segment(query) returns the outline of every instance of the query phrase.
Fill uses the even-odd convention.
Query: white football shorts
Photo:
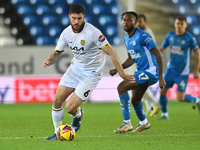
[[[103,74],[103,71],[102,73],[90,72],[91,73],[85,72],[81,72],[74,69],[76,68],[73,68],[73,65],[70,65],[70,66],[65,73],[61,79],[59,85],[62,85],[67,87],[74,88],[75,89],[75,93],[83,100],[86,100],[94,89],[95,89],[97,85],[101,79]]]

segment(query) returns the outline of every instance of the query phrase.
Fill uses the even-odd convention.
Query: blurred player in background
[[[95,88],[103,75],[103,71],[106,60],[106,54],[108,54],[118,71],[120,76],[125,80],[130,81],[134,81],[133,75],[127,75],[124,71],[122,67],[118,57],[116,53],[106,39],[98,29],[88,23],[84,22],[85,12],[84,7],[78,4],[75,4],[70,7],[69,11],[70,25],[61,34],[54,52],[43,62],[43,67],[46,67],[55,63],[58,59],[61,54],[68,45],[72,51],[74,56],[71,64],[61,79],[59,84],[55,95],[53,101],[52,112],[52,116],[54,127],[56,132],[57,128],[61,125],[64,115],[63,109],[63,105],[66,99],[71,95],[66,104],[65,105],[65,110],[73,116],[72,125],[77,133],[81,125],[81,120],[83,116],[83,111],[80,106],[89,96]],[[55,133],[45,140],[58,140]]]
[[[159,100],[151,95],[151,93],[149,89],[150,88],[148,88],[143,97],[143,101],[145,102],[146,110],[146,116],[150,116],[151,117],[158,113],[160,109],[159,102]],[[143,14],[139,14],[138,17],[137,27],[143,30],[148,33],[152,37],[155,42],[155,37],[153,32],[147,25],[147,20],[145,15]],[[153,106],[153,110],[152,112],[152,108]]]
[[[164,75],[164,79],[166,80],[166,84],[164,88],[161,90],[160,95],[160,106],[162,111],[162,115],[160,119],[169,119],[167,110],[167,106],[168,100],[166,95],[169,88],[170,88],[175,84],[177,84],[177,98],[179,101],[192,102],[197,104],[197,105],[200,112],[200,102],[199,98],[190,95],[185,93],[186,88],[190,71],[190,62],[191,52],[193,51],[195,54],[195,67],[193,72],[194,78],[196,80],[199,76],[199,71],[200,55],[199,48],[197,44],[196,40],[190,33],[186,31],[187,25],[187,23],[186,18],[182,17],[177,17],[174,24],[175,30],[176,31],[170,32],[169,32],[161,45],[160,49],[162,53],[169,45],[171,50],[170,51],[171,55],[168,64],[167,68]]]
[[[128,12],[124,12],[121,16],[121,20],[123,21],[123,27],[127,34],[124,38],[125,45],[127,50],[128,56],[127,60],[121,65],[124,69],[129,67],[135,63],[137,69],[134,74],[135,83],[132,83],[127,80],[123,80],[118,86],[117,88],[120,99],[120,103],[122,111],[124,121],[122,125],[117,129],[113,131],[116,133],[124,133],[128,131],[132,130],[133,127],[131,123],[130,114],[130,98],[128,92],[130,90],[132,90],[132,95],[131,102],[133,106],[135,112],[139,120],[139,124],[137,126],[132,132],[139,132],[150,128],[150,124],[145,116],[143,104],[141,100],[148,86],[152,85],[159,81],[160,88],[164,87],[165,83],[162,72],[163,62],[162,57],[162,53],[157,49],[156,44],[150,35],[142,30],[136,27],[136,22],[137,24],[138,17],[136,13],[132,11]],[[117,72],[117,68],[110,71],[110,75],[114,76]]]

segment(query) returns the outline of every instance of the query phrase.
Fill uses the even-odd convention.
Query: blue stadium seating
[[[100,0],[102,1],[96,0],[12,0],[12,4],[15,6],[18,13],[21,17],[21,19],[28,30],[30,34],[38,45],[55,44],[58,39],[61,32],[69,25],[70,25],[70,21],[68,15],[70,6],[75,3],[82,4],[85,9],[85,21],[90,23],[101,30],[104,35],[108,36],[109,39],[116,38],[110,41],[111,44],[119,42],[117,27],[116,29],[117,23],[117,16],[119,12],[119,8],[116,4],[116,0]],[[49,41],[47,40],[48,36],[50,39]]]
[[[68,27],[66,26],[70,25],[70,21],[68,15],[63,15],[60,17],[60,21],[63,28]]]
[[[37,25],[38,23],[38,18],[34,15],[26,15],[23,17],[23,21],[24,25],[28,27],[28,26],[33,25]]]
[[[30,2],[27,0],[11,0],[11,2],[13,5],[22,4],[26,4]]]
[[[58,37],[61,33],[62,32],[62,28],[60,26],[56,26],[55,25],[51,26],[47,29],[48,31],[49,36],[52,37]]]
[[[29,0],[31,5],[37,5],[41,4],[46,5],[48,4],[48,0]]]
[[[54,6],[52,5],[60,4],[65,5],[65,0],[48,0],[48,4]]]
[[[34,38],[35,39],[40,36],[48,35],[47,34],[47,33],[45,29],[46,28],[41,27],[43,26],[36,25],[32,25],[34,26],[30,26],[29,29],[29,30],[31,34]]]
[[[41,16],[42,15],[49,14],[53,13],[51,9],[49,9],[51,8],[46,5],[42,4],[38,5],[36,5],[35,8],[36,14]]]
[[[55,4],[57,5],[54,5],[52,10],[58,15],[68,14],[68,12],[69,8],[64,5],[60,4]]]
[[[26,4],[18,4],[16,7],[18,14],[21,16],[29,14],[34,14],[34,10],[30,5]]]
[[[58,18],[53,15],[44,15],[42,18],[42,22],[43,26],[47,26],[55,24],[58,24],[59,23]]]
[[[36,40],[36,44],[39,45],[51,45],[55,44],[55,38],[50,37],[46,36],[39,36]]]

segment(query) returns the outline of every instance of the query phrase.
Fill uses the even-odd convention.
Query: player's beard
[[[134,29],[134,27],[132,26],[126,29],[124,29],[127,33],[132,32]]]
[[[82,30],[83,27],[85,23],[84,20],[78,29],[73,28],[75,27],[73,26],[77,24],[72,25],[70,21],[70,23],[72,27],[73,30],[79,32],[81,30]]]

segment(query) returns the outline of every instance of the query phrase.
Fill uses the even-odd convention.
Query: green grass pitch
[[[51,110],[52,104],[47,103],[27,104],[0,104],[0,150],[64,150],[62,149],[70,150],[152,150],[196,150],[200,149],[200,115],[197,108],[194,109],[195,104],[189,103],[183,103],[175,101],[169,101],[168,108],[170,120],[158,120],[160,113],[156,116],[148,119],[151,124],[151,129],[137,133],[128,132],[123,134],[117,134],[112,131],[123,123],[121,109],[119,103],[96,103],[86,102],[81,106],[85,113],[82,122],[81,130],[77,132],[74,140],[69,142],[53,141],[45,141],[45,137],[52,135],[53,131],[54,131],[51,116]],[[131,105],[131,119],[134,127],[139,124]],[[67,123],[71,124],[72,117],[65,112],[63,123]]]

